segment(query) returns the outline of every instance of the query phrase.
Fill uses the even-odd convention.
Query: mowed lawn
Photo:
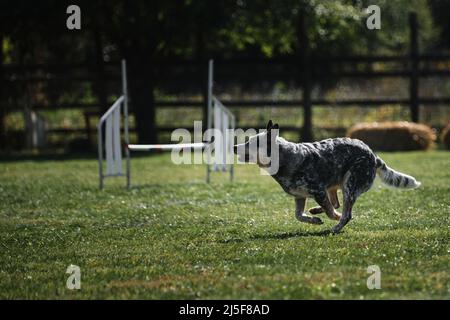
[[[393,168],[415,176],[423,185],[418,190],[404,191],[384,188],[378,179],[372,189],[361,197],[354,207],[354,218],[340,235],[323,233],[335,224],[320,214],[325,223],[319,226],[300,223],[294,218],[294,202],[269,176],[261,176],[254,165],[237,165],[235,183],[229,184],[227,174],[214,173],[211,185],[205,184],[205,166],[171,165],[169,153],[132,159],[133,190],[126,191],[123,178],[107,180],[105,191],[98,191],[97,162],[95,158],[80,159],[66,158],[0,161],[0,298],[87,299],[141,298],[146,299],[329,299],[450,298],[450,153],[442,151],[422,152],[381,154],[382,158]],[[81,290],[66,289],[66,269],[71,264],[81,267]],[[369,290],[366,285],[369,265],[379,265],[381,272],[381,290]],[[309,200],[307,207],[315,206],[314,201]]]

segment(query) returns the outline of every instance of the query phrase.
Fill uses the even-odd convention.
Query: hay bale
[[[450,150],[450,122],[443,130],[441,136],[441,141],[444,146],[447,150]]]
[[[373,150],[388,151],[399,151],[422,150],[426,150],[430,148],[436,137],[434,131],[428,126],[421,124],[406,122],[386,122],[378,123],[365,123],[357,124],[348,131],[347,136],[361,140],[370,146]]]

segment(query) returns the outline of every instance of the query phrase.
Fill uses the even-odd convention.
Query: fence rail
[[[443,105],[450,106],[450,97],[419,97],[420,79],[428,77],[450,77],[450,54],[434,53],[420,54],[418,46],[418,28],[416,14],[410,14],[410,43],[409,54],[390,56],[386,55],[366,56],[334,56],[319,57],[306,55],[275,58],[271,59],[263,58],[215,59],[217,70],[217,77],[221,83],[236,81],[236,74],[239,74],[239,79],[248,83],[262,79],[270,79],[276,81],[295,80],[302,89],[304,99],[280,100],[222,100],[226,106],[233,108],[274,107],[303,108],[303,128],[289,127],[284,130],[301,132],[312,137],[312,110],[314,106],[327,106],[341,108],[356,106],[363,108],[373,108],[385,105],[400,105],[409,107],[412,121],[419,122],[420,105]],[[105,106],[109,105],[114,101],[108,101],[106,85],[120,85],[120,73],[117,67],[118,63],[114,62],[102,62],[101,66],[95,63],[74,64],[4,65],[0,68],[2,80],[6,88],[19,87],[29,84],[42,83],[62,83],[67,84],[88,82],[99,87],[96,93],[98,102],[84,103],[79,101],[47,104],[36,103],[31,105],[32,109],[38,111],[77,109],[84,111],[86,128],[53,128],[48,130],[48,134],[85,133],[89,138],[93,133],[89,119],[100,114]],[[402,98],[351,99],[346,100],[334,99],[315,99],[311,97],[312,87],[322,79],[362,78],[367,79],[403,77],[409,80],[409,96]],[[160,75],[161,83],[168,83],[182,87],[197,82],[200,93],[205,86],[201,74],[202,67],[198,59],[156,60],[156,74]],[[156,108],[177,108],[182,107],[205,108],[205,97],[201,100],[179,100],[175,101],[159,100],[154,103]],[[397,67],[384,70],[375,70],[378,63],[385,64],[395,63]],[[166,132],[174,129],[167,127],[156,127],[157,131]],[[17,105],[8,109],[21,110],[21,106]],[[307,38],[301,46],[308,48]],[[130,111],[133,112],[133,101],[131,96]],[[256,70],[251,72],[246,70]]]
[[[342,100],[320,99],[314,99],[311,101],[313,105],[320,106],[333,106],[342,107],[351,106],[370,107],[393,104],[404,105],[409,105],[412,100],[405,98],[383,98],[381,99],[350,99]],[[223,103],[230,107],[250,108],[257,107],[279,107],[296,108],[304,104],[304,101],[296,99],[292,100],[231,100],[223,99]],[[86,110],[93,109],[97,110],[99,105],[95,103],[82,104],[70,103],[69,104],[43,105],[35,105],[32,109],[39,111],[74,109],[81,109]],[[155,106],[159,108],[173,108],[184,107],[199,108],[203,106],[203,101],[178,100],[176,101],[155,101]],[[434,97],[430,98],[418,98],[419,104],[436,105],[442,105],[440,104],[450,105],[450,97]],[[131,104],[130,112],[134,111]],[[99,114],[98,112],[90,114],[92,115]]]

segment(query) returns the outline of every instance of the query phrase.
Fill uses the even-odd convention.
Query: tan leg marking
[[[306,203],[306,199],[304,198],[297,198],[295,199],[296,207],[295,215],[298,220],[302,222],[314,224],[322,224],[323,222],[320,218],[307,216],[304,212],[305,207]]]
[[[338,187],[332,187],[327,190],[327,195],[329,200],[334,208],[336,209],[340,207],[340,205],[337,194]],[[322,213],[326,211],[322,206],[317,206],[319,207],[314,207],[310,209],[309,208],[309,213],[314,215]],[[332,214],[333,218],[331,219],[339,220],[341,214],[339,213],[335,210],[333,210],[334,213]],[[328,213],[326,214],[330,216]]]

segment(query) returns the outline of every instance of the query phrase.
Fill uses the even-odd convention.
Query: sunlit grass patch
[[[389,166],[414,176],[422,183],[422,187],[413,191],[400,191],[385,188],[377,181],[372,189],[358,200],[354,209],[354,217],[341,234],[333,236],[326,232],[336,223],[323,216],[324,225],[318,226],[300,223],[294,217],[294,202],[269,176],[261,176],[256,166],[236,165],[235,183],[229,183],[227,174],[213,173],[211,185],[205,184],[205,166],[172,165],[168,154],[132,159],[132,189],[128,191],[122,178],[107,180],[105,191],[98,191],[97,160],[72,158],[5,161],[0,163],[0,298],[207,298],[331,299],[449,298],[450,219],[449,152],[421,152],[380,154]],[[72,291],[66,288],[66,269],[71,263],[81,268],[81,291]],[[379,265],[381,272],[381,290],[369,290],[366,285],[368,265]],[[315,206],[314,201],[308,200],[308,207]]]

